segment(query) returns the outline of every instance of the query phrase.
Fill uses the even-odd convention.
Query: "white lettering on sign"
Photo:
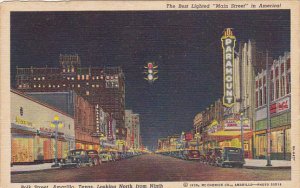
[[[241,129],[241,125],[240,120],[230,119],[228,119],[224,121],[224,129],[227,130],[239,130]],[[248,119],[244,119],[243,122],[243,128],[249,130],[250,128],[250,124]]]
[[[290,109],[290,99],[291,98],[288,97],[284,98],[278,101],[277,102],[270,105],[270,114],[276,114],[282,112],[283,112]]]
[[[221,39],[222,43],[223,51],[223,63],[224,69],[223,67],[224,73],[224,91],[223,102],[224,106],[229,107],[231,107],[235,102],[233,87],[234,81],[234,74],[233,70],[234,60],[234,50],[236,38],[234,37],[230,28],[226,28],[228,29],[225,29],[224,34]]]

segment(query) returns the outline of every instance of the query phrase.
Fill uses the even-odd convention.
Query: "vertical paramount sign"
[[[226,28],[221,39],[222,43],[223,53],[223,60],[224,88],[223,105],[227,107],[230,107],[234,105],[235,101],[233,89],[234,85],[234,72],[233,68],[234,62],[234,50],[236,38],[233,35],[232,31],[230,28]]]

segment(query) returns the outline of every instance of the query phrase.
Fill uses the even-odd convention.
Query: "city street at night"
[[[113,181],[122,182],[139,182],[143,181],[147,182],[158,181],[209,181],[213,180],[217,181],[252,180],[258,181],[263,180],[291,180],[291,171],[287,169],[274,169],[270,170],[260,169],[230,168],[224,168],[206,165],[197,161],[188,161],[156,154],[147,154],[130,158],[115,162],[103,163],[99,166],[66,169],[48,170],[32,172],[28,172],[21,174],[12,174],[11,179],[13,183],[40,182],[115,182]]]
[[[10,124],[6,125],[10,151],[3,151],[11,154],[4,159],[10,164],[11,183],[100,182],[154,182],[217,181],[287,181],[291,179],[297,149],[293,142],[292,115],[291,111],[292,95],[292,58],[290,35],[290,22],[291,15],[288,10],[238,11],[221,10],[217,11],[81,11],[12,12],[11,17],[10,98]]]

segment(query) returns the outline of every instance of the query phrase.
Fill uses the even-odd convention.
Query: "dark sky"
[[[46,65],[50,67],[57,67],[59,54],[70,54],[77,53],[81,58],[82,66],[121,66],[125,72],[126,80],[126,108],[140,114],[143,143],[147,146],[155,146],[158,138],[185,131],[191,130],[194,116],[222,96],[222,54],[220,37],[224,28],[234,28],[234,33],[237,38],[237,43],[254,39],[257,43],[258,48],[264,51],[268,48],[270,55],[275,58],[290,50],[290,12],[286,10],[262,11],[156,11],[146,12],[142,11],[134,12],[14,12],[11,16],[11,69],[12,79],[15,75],[15,66],[28,67],[32,66],[41,67]],[[143,79],[143,66],[149,61],[154,61],[159,67],[158,80],[152,84]]]

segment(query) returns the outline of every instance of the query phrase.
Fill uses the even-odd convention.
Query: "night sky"
[[[77,53],[81,59],[82,66],[121,66],[124,71],[126,79],[126,109],[131,109],[136,113],[140,113],[141,131],[143,144],[151,148],[156,145],[158,138],[191,130],[194,116],[222,96],[222,82],[223,74],[221,38],[224,28],[232,28],[237,39],[237,43],[251,39],[255,40],[259,49],[263,51],[268,49],[271,56],[275,58],[290,50],[290,12],[286,10],[262,11],[173,11],[101,12],[14,12],[11,16],[11,64],[12,86],[15,82],[15,67],[42,67],[46,65],[50,67],[58,67],[59,54],[72,54]],[[159,67],[158,80],[151,85],[144,79],[143,68],[148,61],[154,61]]]

